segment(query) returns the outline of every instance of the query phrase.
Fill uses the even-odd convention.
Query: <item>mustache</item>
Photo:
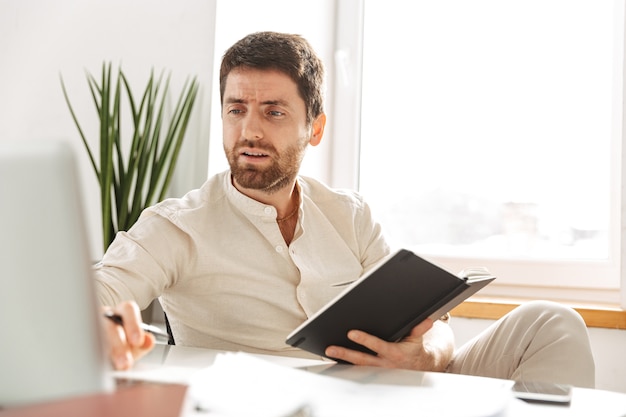
[[[276,151],[275,147],[270,144],[260,143],[257,141],[252,141],[248,139],[245,139],[238,144],[240,145],[237,145],[236,150],[238,151],[243,148],[255,149],[265,151],[269,151],[273,153],[277,152]]]

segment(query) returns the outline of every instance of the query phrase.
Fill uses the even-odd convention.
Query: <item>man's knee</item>
[[[556,322],[553,324],[576,330],[584,330],[586,334],[586,325],[580,314],[571,307],[551,301],[537,300],[524,303],[510,313],[523,321],[539,321],[547,324],[551,322]]]
[[[517,326],[531,331],[533,341],[528,347],[528,354],[535,355],[546,368],[551,368],[557,382],[567,382],[578,386],[593,387],[595,383],[595,366],[586,325],[580,314],[570,307],[558,303],[546,301],[533,301],[521,305],[510,313],[511,319],[517,322]]]

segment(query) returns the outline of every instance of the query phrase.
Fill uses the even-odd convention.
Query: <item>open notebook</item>
[[[327,346],[336,345],[371,353],[369,349],[348,339],[347,334],[349,330],[357,328],[387,341],[398,341],[408,334],[412,328],[427,318],[437,320],[452,309],[495,279],[485,268],[474,268],[463,272],[460,277],[453,274],[405,249],[399,249],[381,262],[362,277],[354,282],[341,293],[287,336],[286,343],[324,357]]]
[[[68,144],[54,140],[40,141],[16,141],[0,140],[0,393],[0,408],[10,406],[105,391],[114,386],[106,370],[107,365],[102,346],[101,332],[91,274],[89,249],[83,216],[81,194],[74,155]]]

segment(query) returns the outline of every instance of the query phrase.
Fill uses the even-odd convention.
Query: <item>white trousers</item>
[[[595,384],[595,367],[586,326],[582,318],[575,310],[557,303],[542,301],[533,301],[521,305],[494,323],[474,338],[457,349],[446,371],[451,373],[472,375],[517,380],[540,381],[571,384],[575,386],[593,388]]]

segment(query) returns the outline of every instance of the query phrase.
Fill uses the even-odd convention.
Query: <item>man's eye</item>
[[[284,115],[284,113],[280,111],[276,110],[270,110],[272,111],[268,111],[268,114],[275,117],[279,117]]]
[[[243,111],[240,109],[231,109],[228,111],[228,115],[229,114],[237,115],[242,113]]]

